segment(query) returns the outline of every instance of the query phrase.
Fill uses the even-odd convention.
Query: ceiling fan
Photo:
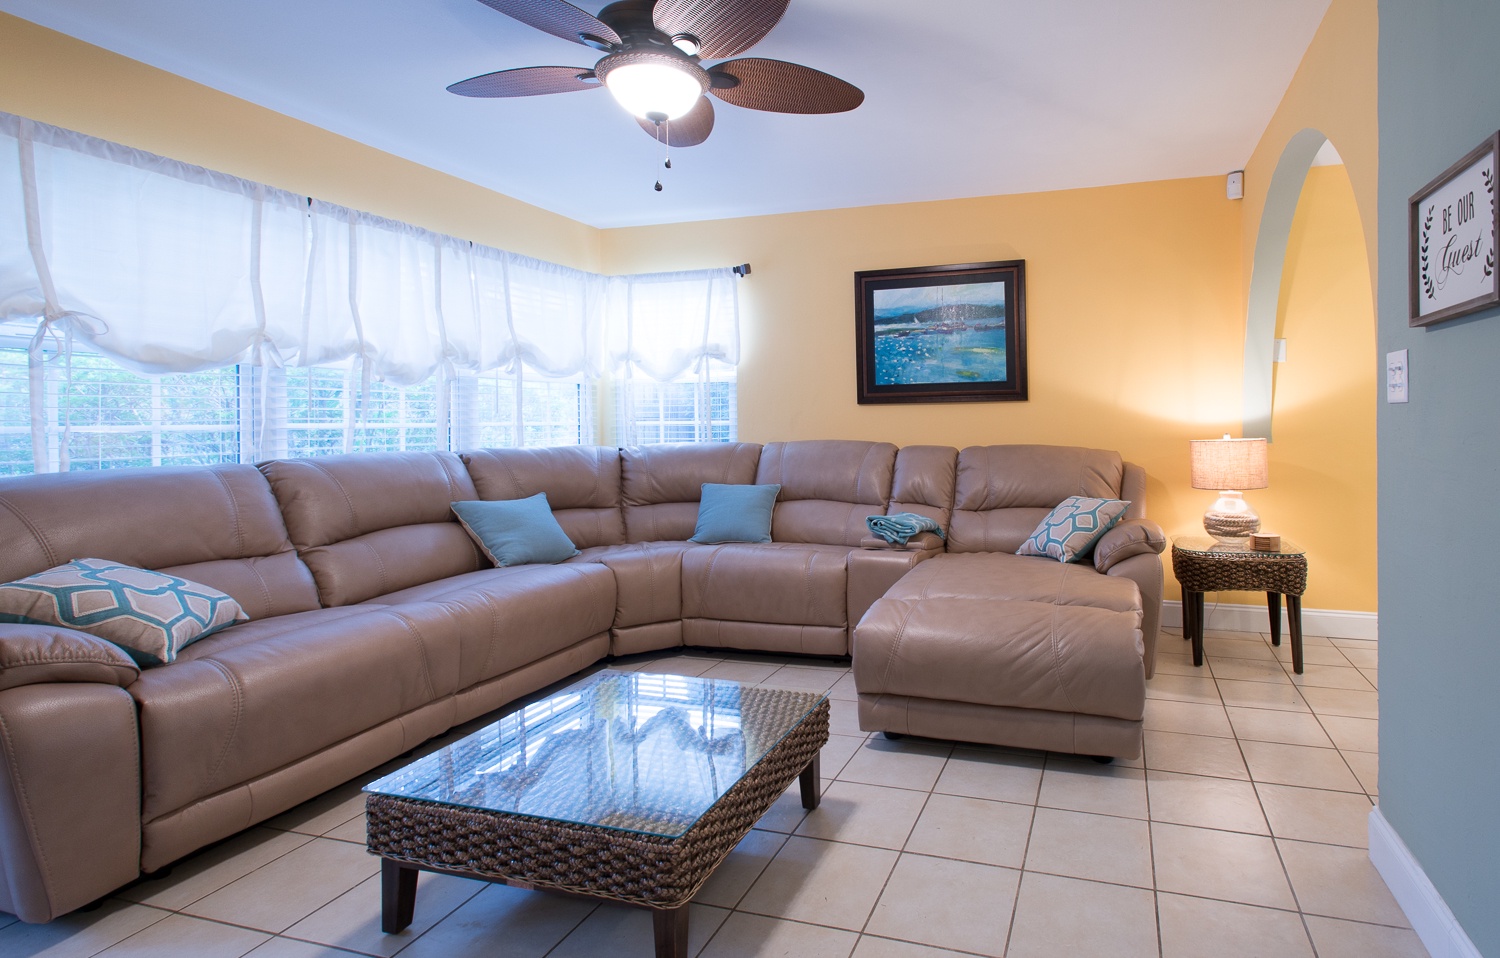
[[[484,5],[549,34],[605,52],[593,67],[540,66],[503,70],[466,79],[446,87],[452,93],[473,97],[522,97],[606,87],[648,134],[672,147],[694,146],[705,141],[714,126],[714,108],[705,93],[734,105],[762,111],[803,114],[847,112],[861,105],[865,94],[847,82],[812,68],[779,60],[748,57],[705,65],[700,61],[734,57],[758,43],[782,18],[790,0],[618,0],[603,8],[596,17],[563,0],[480,0]]]

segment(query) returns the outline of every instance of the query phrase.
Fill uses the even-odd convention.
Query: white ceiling
[[[1330,0],[793,0],[783,21],[749,53],[810,65],[852,82],[868,95],[860,109],[838,116],[760,114],[716,101],[717,125],[705,145],[675,152],[661,194],[651,189],[660,168],[660,149],[603,90],[524,99],[478,100],[449,95],[446,84],[488,71],[531,65],[593,65],[596,52],[533,30],[472,0],[0,0],[2,10],[599,228],[1070,188],[1226,173],[1244,166],[1284,92]],[[594,14],[605,4],[586,0],[578,4]]]

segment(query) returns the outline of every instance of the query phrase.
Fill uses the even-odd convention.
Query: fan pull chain
[[[670,156],[670,135],[669,120],[655,120],[657,139],[663,145],[665,157],[664,168],[670,170],[672,166]],[[659,192],[663,191],[663,186],[659,176],[654,186],[655,191]]]
[[[660,142],[662,139],[662,120],[654,120],[655,126],[656,139]],[[664,190],[659,175],[654,186],[655,191],[660,192]]]

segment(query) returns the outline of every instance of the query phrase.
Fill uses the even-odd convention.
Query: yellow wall
[[[1373,309],[1362,228],[1350,179],[1342,166],[1313,168],[1306,181],[1293,223],[1281,291],[1276,336],[1288,340],[1288,359],[1275,370],[1274,440],[1270,445],[1270,487],[1250,495],[1267,531],[1281,531],[1309,549],[1310,584],[1307,604],[1319,608],[1374,611],[1377,575],[1376,512],[1376,378]],[[1254,602],[1257,597],[1224,595],[1220,601]]]
[[[1201,533],[1201,514],[1214,495],[1189,488],[1186,440],[1238,431],[1244,306],[1240,270],[1241,204],[1225,199],[1221,177],[1100,188],[612,230],[603,237],[605,270],[620,273],[751,262],[754,271],[740,286],[745,343],[739,375],[740,435],[748,441],[833,437],[958,445],[1015,442],[1078,444],[1116,449],[1148,470],[1148,511],[1171,535]],[[1339,464],[1366,462],[1373,478],[1373,404],[1359,365],[1339,349],[1331,330],[1346,332],[1371,310],[1357,215],[1348,190],[1324,189],[1321,170],[1307,195],[1328,197],[1300,212],[1288,282],[1287,335],[1296,337],[1295,361],[1284,366],[1278,386],[1278,435],[1272,456],[1272,488],[1251,495],[1268,526],[1278,525],[1309,548],[1315,568],[1341,571],[1312,577],[1305,607],[1371,611],[1375,602],[1374,575],[1365,576],[1374,542],[1348,536],[1326,507],[1330,493],[1361,478]],[[1026,260],[1030,402],[860,406],[855,401],[853,274],[856,270],[1009,259]],[[1351,502],[1373,518],[1373,493]],[[1258,603],[1263,599],[1225,593],[1220,601]],[[1342,307],[1333,323],[1327,304],[1337,296]],[[1370,428],[1349,429],[1362,410]]]
[[[1246,165],[1242,255],[1245,266],[1243,279],[1248,286],[1260,218],[1273,172],[1285,146],[1300,131],[1309,127],[1323,133],[1341,154],[1351,183],[1363,231],[1372,292],[1376,275],[1378,170],[1377,63],[1378,45],[1377,0],[1333,0],[1277,110]]]
[[[1225,199],[1218,177],[1090,189],[613,230],[605,233],[604,262],[611,273],[751,262],[754,273],[740,285],[744,338],[739,378],[740,435],[748,441],[834,437],[958,445],[1017,442],[1080,444],[1116,449],[1150,474],[1149,510],[1169,531],[1189,528],[1205,505],[1187,486],[1187,439],[1221,431],[1237,416],[1240,348],[1239,206]],[[1030,402],[859,406],[855,400],[853,273],[859,269],[1025,259]]]
[[[381,151],[0,12],[0,110],[107,139],[183,161],[489,245],[587,270],[598,270],[598,231],[588,226]]]
[[[1275,369],[1275,438],[1271,445],[1271,487],[1246,495],[1262,518],[1262,529],[1291,537],[1308,550],[1309,583],[1305,607],[1376,611],[1376,385],[1374,310],[1361,219],[1345,166],[1313,166],[1307,178],[1292,226],[1277,313],[1277,337],[1287,340],[1287,360]],[[1217,601],[1260,605],[1263,596],[1223,592]]]
[[[1333,142],[1345,165],[1313,169],[1305,183],[1285,261],[1276,336],[1288,339],[1288,362],[1275,368],[1270,487],[1252,496],[1268,530],[1275,528],[1308,548],[1311,572],[1305,606],[1373,612],[1377,607],[1377,503],[1375,418],[1381,363],[1375,348],[1374,290],[1378,252],[1378,21],[1377,0],[1334,0],[1246,167],[1241,234],[1242,279],[1248,291],[1261,218],[1274,169],[1289,141],[1302,129],[1316,129]],[[1224,594],[1222,601],[1251,602],[1254,596]]]

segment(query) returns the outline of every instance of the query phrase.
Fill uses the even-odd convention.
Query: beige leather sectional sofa
[[[49,475],[0,480],[0,582],[12,581],[79,557],[103,558],[171,573],[228,592],[252,619],[189,645],[171,665],[142,670],[110,643],[62,628],[0,624],[0,909],[32,922],[49,920],[385,762],[438,734],[611,656],[687,645],[844,656],[867,609],[884,602],[869,641],[933,594],[934,575],[902,587],[910,571],[968,562],[968,589],[1004,602],[1023,592],[1070,622],[1048,649],[1089,658],[1087,621],[1072,622],[1072,611],[1097,609],[1129,636],[1131,661],[1092,693],[1087,683],[1016,716],[1022,726],[1050,707],[1088,714],[1090,694],[1101,696],[1114,722],[1139,725],[1144,677],[1151,672],[1161,597],[1161,562],[1155,552],[1128,546],[1103,576],[1090,564],[1071,566],[1059,588],[1060,562],[1013,557],[992,569],[971,564],[1010,551],[1063,496],[1104,491],[1134,501],[1122,542],[1161,536],[1143,516],[1144,474],[1112,453],[1059,447],[898,448],[886,443],[823,441],[679,446],[353,455],[240,465]],[[492,568],[451,515],[452,500],[518,498],[546,491],[556,517],[583,554],[562,564]],[[701,483],[780,482],[770,544],[690,543]],[[867,678],[870,722],[952,707],[952,681],[903,680],[925,668],[909,642]],[[929,534],[903,550],[868,540],[867,515],[905,510],[927,514],[951,530],[946,543]],[[926,718],[882,730],[942,733]],[[1001,710],[1015,706],[987,691],[972,707]],[[972,732],[976,720],[960,707],[951,731]],[[921,626],[941,632],[941,614]]]

